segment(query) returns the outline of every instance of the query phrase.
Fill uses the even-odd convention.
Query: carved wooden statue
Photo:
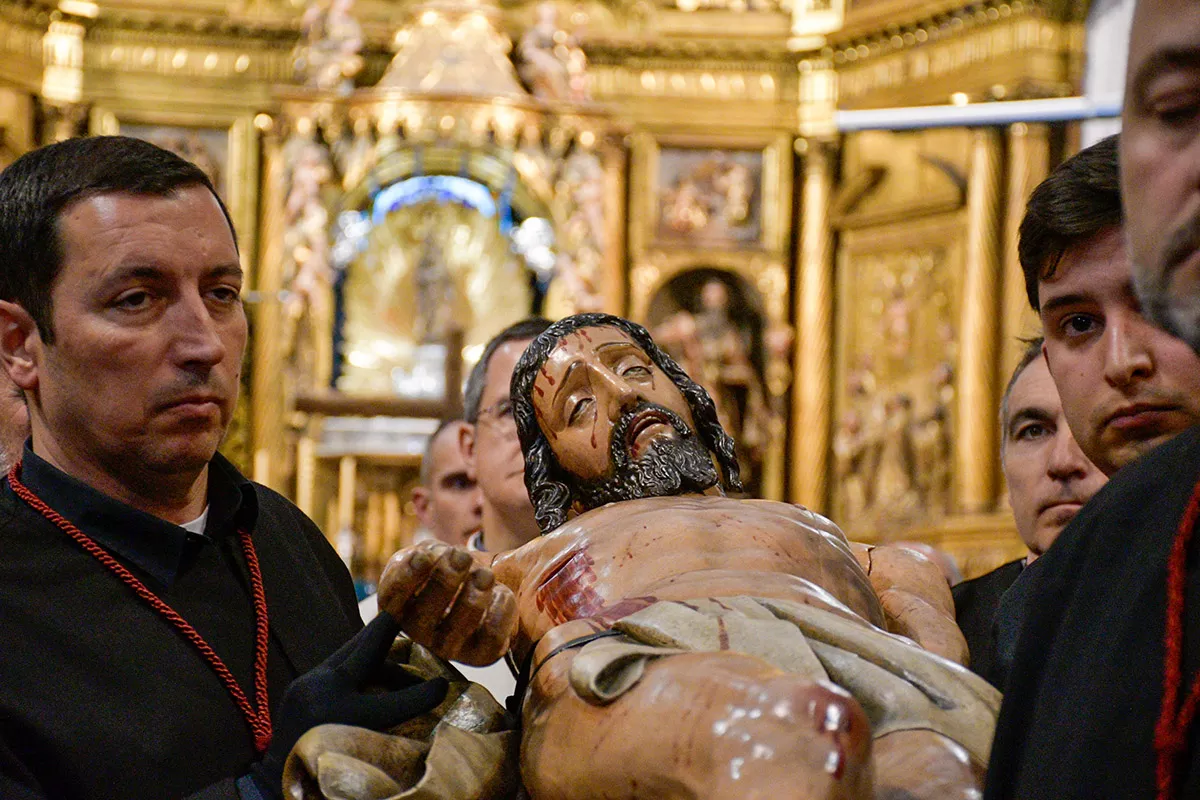
[[[643,328],[616,317],[588,313],[557,322],[529,347],[514,372],[511,398],[526,460],[526,480],[544,536],[485,565],[446,546],[421,546],[397,553],[383,574],[380,606],[400,619],[411,637],[448,659],[487,664],[510,650],[523,669],[521,771],[532,798],[756,798],[977,797],[1000,696],[956,663],[966,656],[947,585],[934,564],[908,550],[852,545],[832,522],[793,505],[725,496],[740,487],[733,442],[720,426],[710,397],[657,348]]]

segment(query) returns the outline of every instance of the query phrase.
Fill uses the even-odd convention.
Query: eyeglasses
[[[515,424],[515,420],[513,416],[513,407],[510,397],[505,397],[478,412],[478,418],[492,417],[498,425]]]

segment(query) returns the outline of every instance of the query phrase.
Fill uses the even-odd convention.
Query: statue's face
[[[534,381],[532,400],[538,420],[562,469],[584,482],[613,476],[615,466],[640,460],[656,445],[684,438],[694,438],[695,424],[687,402],[672,380],[625,333],[611,326],[584,327],[563,337],[549,355]]]

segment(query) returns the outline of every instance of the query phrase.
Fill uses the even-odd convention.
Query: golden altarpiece
[[[225,449],[253,476],[295,498],[368,579],[414,529],[407,503],[424,439],[439,418],[461,408],[461,379],[492,333],[527,314],[604,310],[638,319],[715,397],[757,493],[822,509],[860,540],[922,540],[950,551],[970,576],[1019,554],[998,463],[997,400],[1020,349],[1017,337],[1035,332],[1016,258],[1015,234],[1027,193],[1073,145],[1068,124],[839,132],[834,111],[1069,96],[1080,90],[1086,1],[1046,0],[588,0],[552,3],[503,0],[125,0],[0,0],[0,166],[36,145],[74,135],[118,132],[150,139],[193,159],[213,176],[239,228],[252,333],[243,404]]]

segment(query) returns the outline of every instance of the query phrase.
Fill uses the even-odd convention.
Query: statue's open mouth
[[[674,434],[675,430],[672,422],[668,416],[655,409],[648,409],[638,413],[628,427],[626,437],[626,447],[632,459],[637,460],[656,436],[666,434]]]

